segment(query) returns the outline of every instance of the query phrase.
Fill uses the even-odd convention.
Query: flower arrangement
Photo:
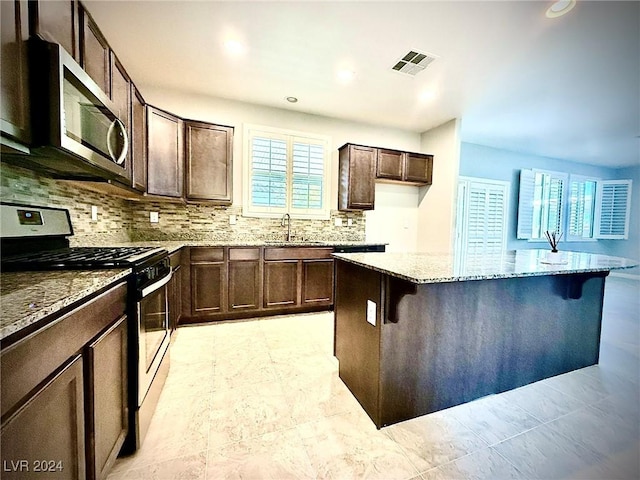
[[[555,252],[554,253],[558,252],[558,248],[557,247],[560,240],[562,236],[562,232],[558,232],[554,231],[553,232],[547,231],[545,231],[545,235],[551,247],[551,252]]]

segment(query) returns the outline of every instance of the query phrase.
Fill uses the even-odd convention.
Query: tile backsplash
[[[131,233],[133,240],[284,240],[287,232],[286,226],[282,226],[280,218],[255,218],[242,216],[242,208],[237,206],[225,207],[196,204],[178,204],[151,202],[132,202],[132,211],[134,228]],[[365,239],[364,216],[359,212],[346,212],[332,211],[330,220],[309,220],[291,219],[291,235],[298,240],[330,240],[357,241]],[[150,212],[159,212],[159,223],[149,223]],[[343,226],[335,226],[335,218],[341,218]],[[236,216],[236,225],[231,224],[231,216]],[[353,225],[348,226],[349,217]]]
[[[156,202],[151,200],[131,201],[86,190],[74,183],[42,177],[31,171],[0,162],[0,199],[5,202],[24,203],[65,208],[69,209],[75,234],[71,243],[77,245],[126,241],[167,240],[284,240],[287,228],[282,226],[280,219],[243,217],[241,206],[224,207],[201,204],[189,204]],[[306,220],[292,219],[291,232],[297,240],[360,241],[365,239],[365,216],[360,212],[347,212],[332,211],[330,220]],[[150,212],[158,212],[159,223],[150,223]],[[97,220],[91,220],[91,205],[98,208]],[[342,220],[342,226],[335,226],[337,217]],[[235,225],[230,224],[232,215],[236,217]]]
[[[40,176],[29,170],[2,163],[0,163],[0,200],[7,202],[65,208],[69,210],[74,234],[71,242],[76,245],[110,242],[127,241],[132,227],[130,209],[127,201],[114,197],[99,194],[82,189],[69,182],[56,180]],[[92,221],[91,216],[91,205],[97,206],[98,210],[97,221]]]

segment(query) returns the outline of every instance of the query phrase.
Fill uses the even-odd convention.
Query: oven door
[[[138,398],[138,406],[141,405],[152,383],[161,362],[169,346],[170,340],[168,297],[168,284],[172,276],[172,270],[169,273],[153,284],[141,290],[137,306],[139,355],[138,366],[139,371]]]

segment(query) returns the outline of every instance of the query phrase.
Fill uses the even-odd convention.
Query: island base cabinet
[[[425,284],[415,284],[338,260],[337,270],[335,347],[340,377],[354,394],[378,428],[454,406],[491,394],[495,394],[598,363],[605,273],[551,275]],[[383,312],[375,326],[368,322],[367,301],[375,302],[377,312]]]
[[[2,478],[8,480],[20,480],[50,478],[64,480],[82,480],[86,478],[85,451],[85,425],[83,393],[83,366],[82,357],[78,356],[48,381],[18,410],[2,425],[1,437],[2,457]]]
[[[378,409],[380,365],[380,322],[381,274],[345,262],[337,261],[336,268],[335,329],[334,354],[339,360],[339,376],[372,419],[377,426],[380,422]],[[356,275],[358,280],[353,280]]]

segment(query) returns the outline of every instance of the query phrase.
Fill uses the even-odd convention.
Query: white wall
[[[421,187],[418,216],[417,251],[424,252],[453,253],[454,247],[455,218],[460,157],[460,121],[455,119],[421,134],[421,151],[434,154],[433,178],[431,187]]]
[[[147,103],[168,111],[186,119],[200,120],[235,127],[234,136],[234,207],[242,204],[242,182],[244,170],[243,153],[243,124],[247,123],[332,136],[331,184],[330,205],[331,209],[337,209],[338,185],[338,148],[346,143],[353,143],[412,151],[419,151],[420,143],[420,135],[414,132],[341,120],[333,118],[297,112],[294,106],[290,109],[268,107],[218,98],[192,94],[184,92],[146,88],[142,93]]]
[[[392,252],[413,252],[417,251],[418,229],[418,209],[419,187],[393,184],[376,183],[375,210],[365,212],[366,220],[366,241],[389,243],[385,251]]]

